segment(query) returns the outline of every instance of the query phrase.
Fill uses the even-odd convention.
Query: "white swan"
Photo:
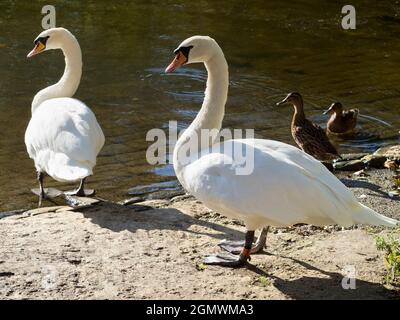
[[[61,182],[69,182],[81,180],[79,188],[69,194],[81,196],[85,195],[84,184],[85,178],[93,174],[92,170],[96,163],[96,158],[104,144],[105,138],[93,112],[81,101],[71,98],[75,93],[79,85],[82,72],[82,56],[80,47],[75,37],[67,30],[63,28],[52,28],[41,33],[35,40],[35,47],[27,56],[31,57],[49,49],[61,49],[65,56],[65,71],[59,82],[38,92],[32,101],[32,116],[25,134],[25,142],[29,156],[34,162],[38,174],[40,203],[43,198],[52,194],[46,194],[43,185],[43,174],[46,173],[54,179]]]
[[[228,66],[221,49],[214,39],[202,36],[194,36],[182,42],[175,52],[175,58],[165,71],[170,73],[184,64],[203,62],[208,72],[207,86],[202,108],[193,122],[177,141],[173,156],[174,168],[178,179],[186,190],[210,208],[228,217],[244,220],[247,230],[245,243],[240,245],[240,255],[213,255],[206,257],[205,263],[238,266],[244,264],[252,252],[262,248],[265,243],[267,226],[288,226],[300,223],[306,223],[320,226],[332,224],[347,226],[358,223],[393,227],[399,222],[379,214],[358,202],[351,191],[345,186],[317,160],[300,150],[287,144],[271,140],[251,139],[231,140],[223,142],[224,150],[247,147],[247,152],[254,154],[254,169],[250,175],[238,175],[235,166],[226,161],[231,156],[220,152],[201,152],[199,147],[191,154],[188,163],[182,161],[186,152],[192,147],[198,145],[202,129],[215,129],[220,130],[228,91]],[[254,231],[259,228],[264,228],[257,246],[252,248]],[[221,246],[232,253],[237,252],[238,243],[226,242]]]

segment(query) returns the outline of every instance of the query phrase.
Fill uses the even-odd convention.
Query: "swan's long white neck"
[[[64,73],[59,82],[40,91],[34,97],[32,104],[32,115],[38,106],[45,101],[53,98],[68,97],[72,97],[77,90],[81,79],[82,71],[82,53],[78,42],[73,35],[69,35],[63,38],[64,40],[60,48],[62,50],[65,57],[65,68]]]
[[[175,147],[173,157],[174,168],[178,178],[181,182],[181,171],[189,163],[182,163],[179,158],[178,154],[183,147],[187,151],[187,146],[197,142],[196,148],[190,148],[190,150],[197,153],[208,144],[208,141],[201,141],[201,129],[220,130],[222,125],[228,93],[229,79],[228,65],[221,49],[217,47],[214,54],[205,64],[208,74],[207,87],[205,93],[205,97],[201,109],[192,123],[184,132],[178,140]],[[211,141],[210,145],[215,141]]]

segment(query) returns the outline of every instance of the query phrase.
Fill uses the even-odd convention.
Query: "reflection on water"
[[[292,143],[289,126],[293,109],[274,107],[289,91],[298,91],[303,94],[307,116],[323,126],[326,120],[322,113],[331,102],[340,101],[348,108],[359,108],[362,113],[390,123],[390,129],[375,121],[360,119],[356,135],[350,140],[336,140],[342,152],[371,151],[384,144],[398,142],[400,92],[396,85],[400,84],[399,65],[400,6],[391,1],[357,1],[357,31],[345,31],[340,28],[341,6],[332,1],[295,0],[287,4],[280,1],[238,1],[234,0],[208,1],[167,1],[162,5],[157,1],[147,0],[111,3],[107,1],[52,1],[57,9],[57,24],[71,30],[77,37],[82,47],[84,60],[84,74],[77,96],[94,110],[106,136],[106,144],[98,159],[95,175],[89,179],[89,186],[97,188],[99,196],[117,201],[128,196],[128,191],[137,186],[152,185],[159,189],[164,186],[156,184],[174,180],[172,166],[151,166],[145,162],[146,147],[151,143],[145,141],[146,132],[153,128],[167,128],[169,120],[177,120],[179,128],[185,128],[194,117],[201,103],[207,74],[202,66],[188,66],[171,75],[164,75],[164,69],[172,58],[172,52],[183,39],[195,34],[207,34],[217,39],[224,51],[230,66],[230,89],[224,126],[232,128],[254,128],[257,136]],[[59,79],[64,67],[61,52],[47,52],[30,60],[25,59],[40,28],[42,2],[3,0],[0,4],[0,150],[0,210],[34,206],[37,199],[28,191],[36,185],[34,167],[25,150],[24,133],[30,117],[30,104],[35,92]],[[50,186],[70,188],[47,179]]]
[[[170,198],[175,196],[185,194],[182,187],[177,180],[168,181],[159,183],[154,183],[147,185],[143,185],[137,186],[128,190],[128,194],[134,196],[139,196],[148,200],[153,199],[157,199]]]

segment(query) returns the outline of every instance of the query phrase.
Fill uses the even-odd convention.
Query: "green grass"
[[[381,236],[376,237],[376,245],[378,250],[384,251],[385,255],[385,260],[387,265],[386,284],[399,285],[400,283],[400,242],[399,229],[396,230],[391,232],[387,237]]]
[[[254,282],[257,284],[263,287],[267,287],[271,285],[272,284],[270,280],[267,277],[261,276]]]
[[[378,226],[374,226],[364,225],[366,226],[361,226],[362,229],[366,231],[369,235],[374,235],[380,233],[384,228],[385,227]]]
[[[394,175],[394,182],[397,188],[400,189],[400,175],[396,175],[395,177]]]
[[[204,263],[200,263],[196,265],[196,269],[199,271],[203,271],[207,269],[207,265],[203,264]]]

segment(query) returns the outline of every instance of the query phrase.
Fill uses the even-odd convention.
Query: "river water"
[[[88,182],[90,187],[96,188],[99,196],[112,200],[126,199],[130,189],[143,190],[143,186],[151,185],[151,191],[174,188],[175,177],[172,167],[163,165],[153,166],[147,163],[145,153],[151,142],[145,142],[146,133],[153,128],[167,129],[170,120],[178,121],[179,128],[187,128],[201,106],[207,74],[202,66],[188,66],[169,76],[163,72],[173,57],[172,52],[183,39],[196,34],[209,35],[216,39],[223,49],[230,67],[230,88],[224,127],[231,128],[254,128],[257,136],[292,143],[289,126],[293,108],[276,108],[274,104],[291,91],[299,91],[304,96],[307,117],[324,126],[327,118],[321,114],[332,101],[340,101],[348,108],[358,107],[363,114],[377,119],[360,119],[357,134],[352,140],[337,141],[341,152],[372,151],[383,145],[398,142],[400,92],[397,86],[400,81],[398,69],[400,62],[400,5],[398,1],[353,1],[357,11],[357,30],[345,30],[341,28],[341,6],[331,1],[201,1],[148,1],[53,1],[57,11],[57,26],[65,27],[75,34],[82,48],[84,60],[84,71],[82,81],[76,97],[88,104],[96,114],[106,136],[106,144],[99,156],[95,174]],[[45,2],[2,0],[0,6],[0,211],[36,206],[36,197],[29,192],[36,184],[34,167],[25,150],[24,133],[30,118],[30,104],[36,92],[58,80],[65,68],[61,51],[47,52],[29,60],[25,56],[32,48],[34,39],[41,31],[41,9]],[[47,186],[69,188],[47,178]],[[383,126],[378,120],[388,122],[392,127]]]

